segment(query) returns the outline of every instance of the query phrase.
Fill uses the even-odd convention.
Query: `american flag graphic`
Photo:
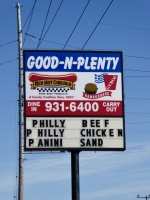
[[[95,83],[100,83],[104,82],[104,78],[103,75],[109,75],[106,73],[104,73],[100,75],[95,74]]]

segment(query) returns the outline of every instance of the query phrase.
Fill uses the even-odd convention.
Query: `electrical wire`
[[[82,13],[75,26],[70,35],[63,48],[64,49],[69,41],[76,28],[82,17],[85,11],[88,6],[88,5],[90,2],[90,0],[88,0],[88,1]]]
[[[41,39],[43,34],[43,33],[46,23],[49,13],[52,1],[53,0],[50,0],[50,1],[47,13],[44,23],[40,37]],[[37,46],[37,50],[40,42],[40,39]]]
[[[138,132],[142,132],[143,134],[143,132],[146,133],[150,133],[149,131],[139,130],[134,129],[126,128],[126,130],[130,130]]]
[[[34,11],[42,12],[43,13],[47,13],[47,11],[36,9],[34,7]],[[31,9],[31,7],[28,7],[23,5],[20,7],[24,8]],[[54,13],[49,13],[52,14]]]
[[[33,35],[28,33],[22,32],[23,34],[36,39],[37,40],[42,40],[36,36]],[[136,56],[129,55],[131,56],[127,55],[124,55],[124,56],[138,58],[146,59],[150,59],[150,57],[141,57],[139,56],[140,57]],[[43,41],[52,43],[62,45],[64,45],[64,43],[55,42],[48,40],[41,39],[43,40]],[[66,46],[75,48],[76,49],[81,50],[82,48],[70,45],[66,45]]]
[[[41,38],[39,38],[36,36],[34,36],[30,34],[23,32],[22,33],[28,36],[36,39],[37,40],[41,40]],[[64,43],[60,43],[47,40],[43,39],[43,41],[55,44],[62,45],[63,47]],[[76,48],[74,49],[81,49],[79,48],[74,46],[68,45],[65,46]],[[34,41],[33,39],[32,41]]]
[[[110,4],[109,4],[104,13],[97,24],[92,32],[86,41],[82,48],[82,51],[93,34],[100,23],[104,17],[111,5],[113,1],[114,0],[111,0]]]
[[[140,58],[146,59],[150,59],[150,57],[143,57],[137,56],[125,55],[127,57]]]
[[[1,65],[11,62],[15,60],[18,60],[20,58],[14,58],[16,59],[9,60],[5,62],[1,63],[0,64]]]
[[[62,0],[53,18],[45,33],[42,39],[40,39],[40,42],[37,48],[38,49],[46,35],[52,24],[59,10],[60,9],[63,2],[63,0]]]
[[[0,47],[2,47],[8,45],[17,41],[19,40],[15,40],[10,42],[9,42],[2,45],[0,45]]]
[[[144,72],[150,72],[150,71],[146,70],[140,70],[128,69],[130,68],[126,69],[128,68],[124,69],[124,71],[131,71]]]
[[[119,153],[120,154],[124,154],[124,152],[120,151],[121,152],[116,151],[118,152],[108,153],[101,152],[101,154],[90,155],[82,156],[81,154],[80,158],[94,157],[97,156],[95,157],[100,156],[104,156],[115,155]],[[135,152],[131,151],[133,152],[127,152],[129,151],[125,152],[126,154],[131,153],[142,153],[149,152],[150,150],[150,149],[146,148],[141,148],[137,147],[133,146],[135,147],[129,146],[127,146],[127,150],[129,147],[130,149],[143,150],[141,151],[133,151]],[[52,157],[51,160],[56,159],[58,159],[71,158],[68,156],[63,157],[65,156],[57,158]],[[43,159],[49,159],[49,157],[47,158],[44,157]],[[26,154],[31,154],[29,153],[23,153]],[[33,155],[33,152],[32,153]],[[60,152],[59,153],[60,155]]]
[[[23,26],[22,29],[23,30],[26,24],[27,23],[30,16],[32,12],[32,8]]]
[[[33,6],[33,7],[29,15],[30,15],[30,18],[29,23],[27,29],[27,34],[31,23],[31,22],[34,10],[35,5],[37,1],[38,0],[35,0]],[[26,39],[26,35],[23,42],[23,47]]]
[[[35,10],[34,7],[34,3],[32,7],[33,8],[29,8],[31,9],[29,14],[22,28],[22,30],[23,30],[25,26],[28,21],[29,17],[30,17],[33,10]],[[22,5],[21,7],[23,7]]]
[[[150,31],[150,29],[136,27],[130,26],[120,25],[118,24],[104,23],[101,22],[100,25],[114,26],[124,28],[134,29],[146,31]],[[65,18],[74,19],[75,20],[79,18],[69,16],[63,15],[58,14],[57,16],[64,17]],[[84,20],[85,19],[81,19],[81,21],[89,23],[99,23],[96,21],[94,21],[86,19]],[[34,10],[39,12],[46,13],[46,11],[42,10],[34,9]],[[32,8],[25,6],[21,6],[24,8],[30,9]],[[49,14],[53,14],[55,13],[51,13]]]
[[[23,32],[22,33],[28,36],[36,39],[37,40],[41,40],[41,38],[38,38],[38,37],[31,34],[30,34]],[[150,57],[141,57],[129,55],[131,56],[128,55],[125,55],[123,56],[130,57],[131,57],[143,59],[150,59]],[[60,43],[47,40],[42,39],[43,41],[52,43],[60,45],[64,45],[64,43]],[[70,45],[66,45],[66,46],[75,48],[76,49],[81,50],[83,49],[75,46]]]
[[[113,155],[124,154],[124,152],[113,152],[115,153],[110,153],[98,154],[92,155],[80,156],[81,160],[83,158],[90,158],[94,157],[107,156]],[[145,153],[149,153],[150,151],[150,149],[145,150],[147,149],[143,150],[144,151],[135,151],[129,152],[125,152],[126,154],[130,154],[135,153],[133,154]],[[67,159],[71,157],[69,156],[64,156],[66,157],[53,158],[55,157],[51,158],[50,159],[50,160],[54,160]],[[48,159],[49,159],[49,157],[47,158],[48,157],[44,157],[43,160]],[[26,154],[31,154],[29,153],[23,153]],[[30,159],[33,160],[37,160],[35,159]],[[25,160],[27,160],[26,157]]]
[[[2,12],[0,12],[0,14],[2,14],[11,10],[15,8],[16,7],[13,7],[9,9]]]
[[[0,102],[1,103],[8,103],[13,102],[17,102],[19,100],[16,100],[12,101],[8,101]]]
[[[124,76],[124,78],[149,78],[150,76]]]
[[[129,123],[126,122],[125,124],[139,124],[146,123],[150,124],[150,122],[135,122],[131,123],[133,122]]]
[[[121,25],[117,24],[103,23],[100,24],[102,25],[115,26],[117,27],[124,28],[134,29],[139,30],[146,31],[150,31],[150,29],[142,28],[130,26]]]
[[[129,100],[136,100],[134,99],[139,100],[148,100],[149,102],[150,99],[148,98],[126,98],[125,96],[125,101],[126,99]]]
[[[123,170],[115,169],[117,170],[102,168],[92,168],[80,167],[80,169],[95,170],[101,171],[99,170],[108,171],[114,171],[118,172],[133,173],[140,173],[149,174],[150,172],[148,172],[137,170]],[[69,168],[71,167],[67,165],[57,164],[52,163],[48,162],[43,162],[35,160],[27,159],[25,160],[35,162],[46,164],[58,166],[70,167]]]
[[[141,114],[150,115],[150,111],[149,113],[144,113],[132,112],[124,112],[126,113],[137,114]]]
[[[127,148],[136,149],[144,150],[145,151],[150,151],[150,149],[144,148],[134,147],[136,146],[133,147],[127,146]],[[140,151],[139,150],[139,152],[140,152]],[[142,151],[142,152],[143,152],[144,151]]]
[[[135,115],[139,117],[144,117],[149,118],[150,116],[146,116],[141,114],[133,113],[127,113],[125,114]]]

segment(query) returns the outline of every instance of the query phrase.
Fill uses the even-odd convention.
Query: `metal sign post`
[[[80,182],[79,177],[80,177],[79,174],[79,151],[71,151],[71,170],[72,186],[72,200],[80,200],[80,184],[79,180]]]

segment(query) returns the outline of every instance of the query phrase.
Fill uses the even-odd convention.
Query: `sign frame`
[[[125,130],[125,125],[124,106],[124,92],[123,73],[123,52],[121,51],[103,51],[95,50],[97,51],[87,50],[82,51],[78,50],[47,50],[23,50],[23,60],[24,68],[23,72],[24,76],[24,151],[30,152],[39,151],[69,151],[73,150],[84,151],[123,151],[126,149]],[[49,117],[47,116],[33,116],[28,116],[26,113],[26,91],[25,68],[25,55],[28,51],[29,53],[36,52],[56,52],[65,53],[69,52],[73,53],[75,52],[79,53],[79,54],[84,52],[87,53],[98,53],[96,52],[103,53],[119,53],[120,55],[121,61],[121,85],[122,95],[121,93],[122,101],[122,115],[116,116],[107,116],[103,115],[95,116],[87,116],[87,120],[88,119],[95,118],[95,119],[108,118],[122,118],[123,122],[123,147],[119,148],[118,147],[114,148],[104,148],[100,147],[92,148],[84,148],[86,149],[80,148],[64,148],[66,147],[60,148],[55,148],[57,149],[51,148],[27,148],[26,143],[26,118],[28,117],[32,117],[34,120],[35,118],[39,119],[43,117]],[[57,119],[61,117],[68,118],[74,118],[74,116],[70,116],[64,115],[66,116],[59,115],[55,115],[57,116],[49,116],[50,119]],[[75,118],[77,118],[81,117],[80,115],[76,115]],[[86,117],[86,116],[82,116],[83,118]],[[51,101],[50,99],[49,101]]]

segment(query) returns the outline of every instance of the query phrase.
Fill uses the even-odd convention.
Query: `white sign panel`
[[[25,112],[25,151],[36,150],[55,150],[62,149],[69,150],[73,149],[84,150],[125,150],[124,116],[123,82],[123,65],[122,52],[104,51],[58,51],[24,50],[23,54],[24,58],[24,84],[25,104],[24,108]],[[87,126],[84,127],[84,120],[87,120]],[[104,124],[108,120],[109,124]],[[42,123],[44,124],[42,128]]]
[[[74,119],[68,118],[61,118],[57,119],[53,118],[34,118],[28,117],[26,120],[26,147],[32,150],[37,149],[41,150],[50,148],[53,149],[68,150],[73,148],[76,149],[82,149],[97,150],[97,148],[104,149],[108,148],[110,149],[114,149],[118,148],[119,149],[124,147],[124,140],[123,119],[121,118],[72,118]]]

